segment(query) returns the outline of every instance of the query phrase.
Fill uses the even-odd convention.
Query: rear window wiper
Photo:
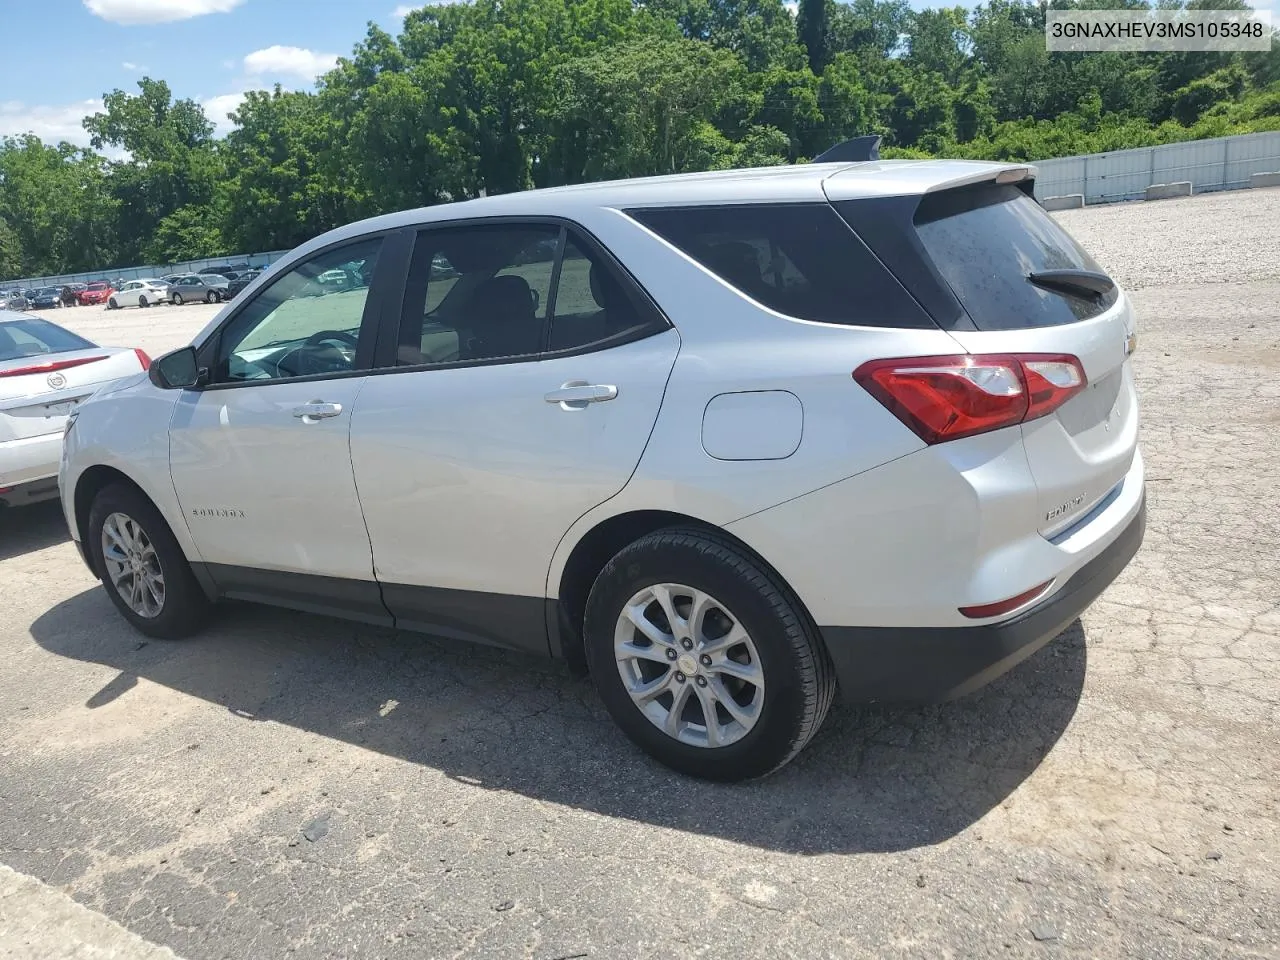
[[[1098,299],[1106,296],[1115,289],[1115,283],[1111,278],[1101,272],[1079,269],[1052,269],[1029,273],[1027,277],[1029,282],[1048,291],[1088,299]]]

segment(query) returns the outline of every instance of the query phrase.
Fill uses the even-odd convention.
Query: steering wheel
[[[322,330],[309,336],[302,346],[317,346],[323,343],[333,341],[345,341],[353,351],[357,346],[357,337],[347,331],[335,330]]]

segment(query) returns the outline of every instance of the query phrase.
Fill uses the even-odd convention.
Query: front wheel
[[[115,298],[110,298],[107,305],[110,310],[118,309],[118,304]]]
[[[219,302],[220,298],[219,293],[216,291],[210,290],[206,296],[207,303],[212,304]]]
[[[595,684],[609,712],[630,739],[661,762],[684,773],[716,780],[739,780],[768,775],[792,759],[820,728],[833,699],[836,685],[833,669],[817,631],[797,599],[779,578],[727,538],[699,529],[671,529],[649,534],[620,551],[600,573],[589,595],[584,630],[587,658]]]
[[[135,628],[150,636],[169,639],[183,638],[198,629],[207,617],[209,603],[168,525],[154,505],[136,489],[119,483],[102,489],[93,500],[84,541],[111,601]]]

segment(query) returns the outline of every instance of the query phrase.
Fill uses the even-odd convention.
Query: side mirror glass
[[[153,361],[149,369],[150,381],[160,389],[177,389],[195,387],[200,380],[200,372],[197,361],[196,349],[192,346],[187,346],[169,353]]]

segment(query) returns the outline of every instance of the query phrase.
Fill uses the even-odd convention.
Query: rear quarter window
[[[930,318],[828,203],[803,203],[634,209],[627,214],[656,233],[743,294],[778,313],[805,320],[848,325],[921,328],[934,326]]]
[[[913,223],[927,255],[979,330],[1005,330],[1054,326],[1098,316],[1115,303],[1119,292],[1114,289],[1105,296],[1093,298],[1048,291],[1029,282],[1028,275],[1043,270],[1074,269],[1102,272],[1100,266],[1030,197],[1014,185],[995,185],[927,194],[918,206]]]

